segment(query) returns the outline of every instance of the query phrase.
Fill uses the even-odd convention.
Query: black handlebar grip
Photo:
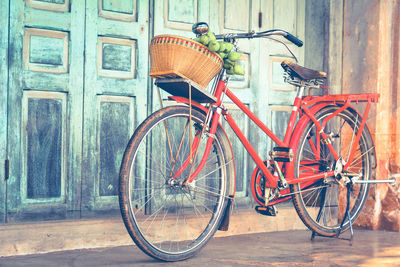
[[[283,36],[288,40],[295,44],[296,46],[301,47],[303,46],[303,42],[299,39],[293,35],[289,33],[288,32],[286,36]]]

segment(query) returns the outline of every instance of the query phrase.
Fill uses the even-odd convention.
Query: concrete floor
[[[213,238],[200,253],[188,260],[182,262],[168,263],[160,262],[152,259],[143,253],[135,246],[126,246],[98,249],[67,251],[33,255],[8,257],[0,258],[0,266],[10,266],[14,267],[21,266],[54,266],[58,267],[65,266],[200,266],[332,266],[400,266],[400,233],[396,232],[370,231],[356,230],[352,245],[349,241],[340,239],[316,237],[314,241],[310,241],[310,231],[284,231]],[[350,233],[346,232],[342,237],[348,237]]]

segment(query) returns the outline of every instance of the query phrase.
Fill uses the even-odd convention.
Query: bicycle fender
[[[292,148],[294,154],[296,154],[297,146],[298,143],[302,133],[304,129],[307,124],[311,119],[305,114],[303,114],[300,118],[296,125],[291,137],[289,145],[290,148]],[[318,103],[308,109],[314,114],[323,108],[327,106],[331,105],[331,103]],[[294,177],[294,161],[292,161],[285,164],[287,172],[287,177]]]
[[[370,144],[371,147],[373,147],[373,151],[371,153],[372,157],[371,159],[373,164],[372,165],[372,169],[375,169],[377,165],[377,161],[376,154],[375,145],[374,141],[370,138],[369,137],[366,141]],[[294,146],[297,143],[302,131],[310,119],[308,116],[304,115],[300,118],[306,117],[302,123],[301,124],[301,129],[299,129],[299,133],[297,134],[298,136],[296,140],[291,140],[290,145],[290,147]],[[331,103],[321,103],[317,105],[315,105],[315,109],[314,110],[314,106],[309,110],[315,114],[316,113],[327,106],[332,105]],[[361,114],[352,106],[350,106],[346,108],[352,112],[352,113],[357,114],[361,118],[362,118],[362,114]],[[368,136],[372,136],[369,128],[367,124],[365,124],[364,129],[368,132]],[[297,130],[297,124],[295,129],[294,134]],[[336,106],[342,106],[337,104],[336,104]],[[294,133],[291,138],[294,139],[293,137]],[[300,119],[299,121],[298,125],[300,123]]]
[[[289,147],[293,149],[294,154],[296,154],[297,146],[302,133],[307,123],[311,120],[308,116],[303,114],[296,125],[295,129],[292,134],[290,142]],[[332,103],[320,103],[311,107],[310,110],[313,114],[317,113],[320,110],[328,106],[332,106]],[[375,147],[373,139],[365,140],[370,143],[373,148],[373,152],[371,153],[372,157],[372,169],[375,169],[377,164],[377,160],[376,156]],[[294,177],[294,161],[286,163],[287,173],[287,177]],[[356,113],[361,117],[363,116],[359,113],[354,107],[350,106],[346,109],[351,109],[351,112]],[[370,137],[371,136],[369,127],[366,123],[364,127],[368,132]]]
[[[228,182],[229,190],[228,202],[224,212],[223,211],[223,216],[218,230],[227,231],[229,227],[230,217],[232,211],[235,194],[236,184],[236,171],[232,146],[227,134],[221,124],[220,122],[217,131],[222,131],[222,135],[223,137],[221,141],[224,142],[225,147],[229,147],[229,151],[227,153],[227,162],[232,161],[232,164],[228,164],[228,177],[230,177]],[[205,114],[208,112],[207,108],[197,102],[192,100],[191,103],[192,107],[201,112]],[[169,98],[181,104],[189,105],[190,102],[188,98],[175,96],[170,96]]]
[[[298,142],[303,130],[310,119],[306,114],[303,114],[300,118],[296,125],[296,126],[293,132],[290,140],[289,147],[293,149],[296,149],[296,147],[294,147],[297,143]],[[310,112],[314,114],[316,113],[327,106],[331,105],[331,103],[319,103],[309,108]]]

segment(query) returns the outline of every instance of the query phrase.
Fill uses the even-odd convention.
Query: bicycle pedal
[[[278,212],[274,205],[269,205],[271,206],[256,206],[255,209],[257,212],[263,215],[268,216],[276,216],[277,212]]]
[[[293,161],[294,155],[293,151],[291,148],[283,147],[274,147],[272,151],[269,152],[269,154],[272,159],[273,160],[277,162],[289,162]]]

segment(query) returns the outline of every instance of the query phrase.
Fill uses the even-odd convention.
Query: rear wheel
[[[373,148],[370,134],[365,126],[358,144],[353,141],[357,135],[361,119],[358,113],[350,109],[346,109],[328,121],[324,129],[326,134],[331,136],[331,142],[337,154],[342,160],[336,161],[327,146],[321,139],[314,123],[310,120],[302,134],[296,150],[295,169],[295,177],[305,176],[333,170],[340,170],[341,165],[345,165],[348,160],[351,147],[355,145],[355,154],[346,172],[354,174],[346,176],[351,179],[371,180],[371,167]],[[346,177],[327,177],[316,182],[301,183],[293,185],[290,190],[294,193],[293,202],[298,214],[308,228],[321,235],[332,236],[338,233],[342,221],[345,215],[347,200],[347,186],[345,182]],[[369,184],[350,184],[350,206],[349,210],[352,223],[358,217],[366,201],[369,189]],[[316,114],[316,119],[321,123],[341,107],[333,106],[324,108]],[[350,226],[348,218],[345,219],[342,230],[347,230]]]
[[[200,134],[205,115],[193,109],[190,120],[189,108],[182,106],[171,106],[158,111],[152,115],[138,127],[131,139],[124,154],[120,172],[120,189],[119,193],[121,213],[126,227],[135,243],[146,253],[155,258],[167,261],[183,260],[192,256],[202,248],[210,239],[218,228],[227,203],[228,193],[228,165],[233,163],[226,155],[227,148],[219,129],[216,133],[210,154],[202,171],[190,185],[183,184],[184,179],[189,175],[190,165],[176,178],[172,177],[185,163],[189,156],[190,146],[189,140],[193,141]],[[194,162],[194,170],[202,157],[207,139],[203,137],[199,142],[198,156]]]

